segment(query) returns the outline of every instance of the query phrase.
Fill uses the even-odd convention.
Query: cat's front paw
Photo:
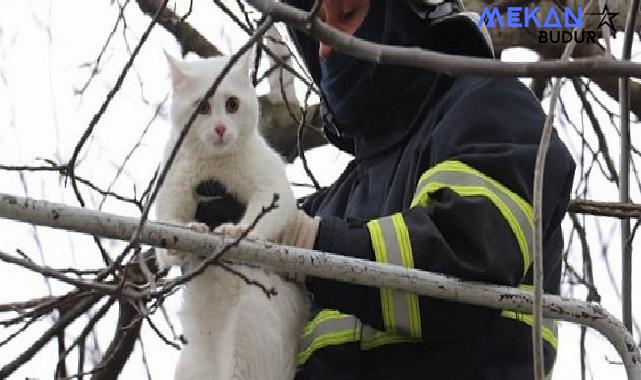
[[[240,237],[248,231],[250,226],[243,224],[238,224],[226,223],[222,224],[215,229],[214,232],[221,235],[226,238],[232,238],[236,239]],[[252,239],[259,240],[263,240],[262,236],[261,236],[255,231],[253,230],[248,233],[246,237]]]
[[[204,223],[198,222],[189,222],[184,224],[184,226],[191,230],[195,232],[203,233],[207,233],[211,231],[208,225]]]

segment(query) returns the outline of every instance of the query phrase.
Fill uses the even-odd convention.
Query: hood
[[[321,91],[321,109],[325,134],[329,141],[340,149],[358,157],[362,154],[373,154],[402,140],[411,131],[412,121],[421,105],[425,94],[431,93],[434,87],[440,87],[438,79],[442,76],[428,70],[367,62],[335,52],[327,59],[321,60],[318,55],[319,43],[302,32],[289,28],[290,34],[315,83]],[[420,47],[426,49],[451,54],[485,57],[492,57],[491,43],[466,13],[460,13],[462,6],[454,0],[371,0],[369,14],[354,35],[360,38],[388,45]],[[310,10],[314,0],[286,0],[289,4],[304,10]]]

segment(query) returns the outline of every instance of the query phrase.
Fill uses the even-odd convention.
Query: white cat
[[[268,299],[262,291],[218,267],[211,267],[184,287],[182,310],[179,314],[187,344],[183,347],[174,379],[200,379],[285,380],[294,378],[298,337],[305,321],[308,307],[306,300],[298,286],[264,270],[242,266],[234,266],[250,278],[277,290],[278,294]],[[296,213],[295,200],[287,179],[283,161],[267,144],[257,129],[259,114],[257,97],[249,78],[249,54],[245,54],[232,68],[208,103],[199,107],[199,114],[192,126],[158,195],[156,210],[158,220],[179,224],[194,223],[198,198],[194,189],[202,181],[213,177],[247,206],[247,210],[238,225],[242,227],[250,224],[264,207],[271,203],[274,193],[279,194],[278,208],[264,216],[253,231],[258,238],[276,239]],[[220,57],[191,61],[180,61],[168,56],[173,88],[171,111],[173,128],[165,153],[166,159],[188,118],[230,58]],[[160,250],[158,258],[162,265],[176,264],[180,261],[174,252]],[[185,252],[182,263],[192,267],[198,263],[194,257]]]

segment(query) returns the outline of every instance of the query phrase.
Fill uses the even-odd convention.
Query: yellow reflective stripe
[[[534,213],[531,205],[517,194],[494,179],[466,164],[457,160],[448,160],[440,163],[425,172],[421,177],[417,186],[417,190],[420,188],[422,183],[427,181],[435,172],[447,170],[456,171],[468,173],[476,176],[490,183],[498,188],[514,201],[517,205],[526,215],[529,220],[533,221]]]
[[[370,350],[384,345],[391,344],[402,343],[419,342],[421,339],[412,338],[405,336],[377,330],[368,325],[364,325],[362,329],[362,338],[360,346],[362,350]]]
[[[482,196],[487,198],[496,206],[514,234],[521,252],[524,265],[523,276],[527,271],[531,263],[530,251],[533,244],[532,230],[533,222],[533,212],[531,206],[524,200],[516,194],[498,182],[475,169],[459,161],[445,161],[435,166],[424,173],[419,181],[415,195],[411,205],[413,207],[419,205],[426,206],[429,202],[429,194],[443,188],[448,188],[462,196]]]
[[[355,336],[355,330],[345,330],[342,331],[327,333],[314,340],[313,343],[304,350],[299,352],[297,356],[297,365],[300,366],[304,364],[311,356],[315,351],[321,348],[334,345],[338,345],[346,343],[359,341],[361,337]]]
[[[530,264],[530,259],[528,243],[523,230],[510,211],[498,197],[487,188],[475,186],[460,186],[437,182],[431,182],[424,187],[426,193],[432,192],[447,187],[461,196],[465,197],[476,196],[482,196],[489,199],[495,205],[510,227],[516,239],[523,257],[524,267],[523,275],[525,275]]]
[[[387,344],[416,342],[421,340],[397,334],[377,330],[368,325],[363,325],[354,315],[343,314],[336,310],[324,309],[319,312],[305,327],[299,339],[298,347],[297,362],[298,366],[304,365],[315,351],[324,347],[360,341],[360,348],[363,350],[373,349]]]
[[[542,333],[543,339],[551,345],[556,351],[558,346],[558,332],[557,321],[552,319],[544,318],[543,320]],[[532,314],[503,310],[501,316],[503,317],[517,320],[527,324],[532,327],[534,323],[534,319]],[[521,284],[517,287],[528,292],[533,292],[533,285],[527,284]]]
[[[351,342],[356,342],[360,340],[362,327],[361,323],[357,318],[352,315],[343,314],[335,310],[328,310],[326,309],[319,312],[305,327],[299,341],[297,359],[297,365],[303,365],[315,351],[321,348],[333,345],[338,345]]]
[[[305,337],[313,332],[317,327],[321,323],[327,320],[345,317],[347,315],[343,314],[336,310],[328,309],[323,309],[310,321],[307,324],[304,328],[302,334],[301,332],[301,337]]]
[[[555,332],[555,328],[549,325],[557,323],[554,320],[544,319],[544,324],[542,327],[542,335],[543,339],[547,342],[556,350],[558,346],[558,339]],[[532,327],[534,323],[534,317],[530,314],[504,310],[501,313],[501,317],[513,319],[524,323]]]
[[[393,215],[370,221],[367,225],[369,230],[376,260],[378,262],[401,266],[412,269],[414,265],[411,244],[407,227],[401,213]],[[418,295],[402,291],[380,288],[381,305],[384,327],[387,332],[419,338],[422,336],[419,304]]]

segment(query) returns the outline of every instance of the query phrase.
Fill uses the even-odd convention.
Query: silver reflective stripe
[[[345,315],[340,318],[326,320],[319,323],[311,333],[300,338],[298,345],[299,351],[302,351],[311,346],[314,340],[329,333],[344,331],[355,331],[360,328],[360,321],[352,315]]]
[[[531,256],[533,241],[532,231],[533,221],[529,205],[517,195],[502,185],[463,163],[456,161],[447,161],[436,166],[425,173],[418,184],[412,207],[422,202],[424,198],[429,197],[429,193],[442,188],[449,188],[462,196],[484,196],[490,199],[499,210],[512,230],[516,238],[523,257],[524,267],[524,275],[531,264]]]
[[[309,322],[299,340],[298,346],[297,365],[300,366],[304,364],[314,352],[324,347],[360,341],[360,350],[370,350],[387,344],[415,342],[420,340],[401,335],[377,330],[368,325],[363,325],[355,316],[341,313],[335,310],[324,309],[317,314],[312,321]]]
[[[334,310],[322,310],[305,328],[303,333],[299,339],[297,361],[298,365],[303,365],[315,351],[324,347],[360,341],[362,324],[357,318],[352,315],[342,314]]]
[[[393,315],[388,315],[388,320],[385,325],[387,331],[400,333],[410,336],[412,331],[409,313],[408,297],[408,293],[400,290],[384,289],[388,293],[386,302],[391,309],[389,312],[393,312]],[[399,266],[404,266],[396,233],[392,217],[386,217],[379,220],[387,255],[387,263]]]
[[[385,331],[380,331],[368,325],[362,323],[353,315],[342,314],[334,310],[322,310],[313,320],[309,322],[299,340],[297,362],[299,366],[303,365],[315,351],[325,347],[360,341],[360,350],[368,350],[391,344],[420,342],[420,339],[410,337]],[[558,346],[558,327],[556,321],[551,319],[543,319],[543,339],[556,350]],[[500,316],[533,326],[533,319],[532,314],[509,311],[503,311]],[[528,290],[531,286],[521,284],[520,288]]]
[[[401,266],[407,268],[414,268],[412,249],[408,229],[400,212],[396,214],[378,219],[371,220],[367,224],[377,262]],[[412,293],[384,288],[380,288],[381,307],[384,327],[386,332],[404,335],[414,338],[420,338],[422,334],[418,296]]]

